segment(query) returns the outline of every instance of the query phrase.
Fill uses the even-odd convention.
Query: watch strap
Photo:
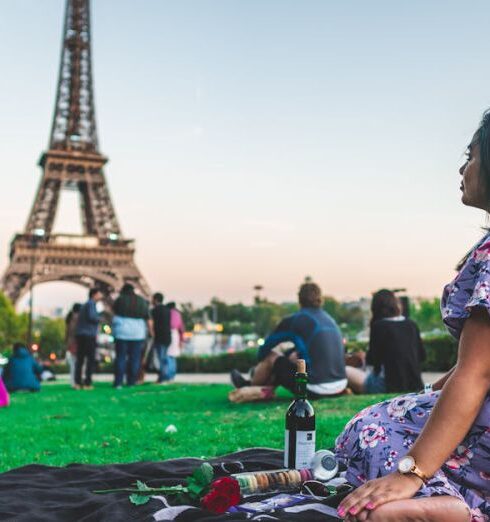
[[[422,480],[425,485],[429,480],[431,478],[429,477],[420,470],[416,464],[414,464],[408,473],[414,474],[415,475]]]

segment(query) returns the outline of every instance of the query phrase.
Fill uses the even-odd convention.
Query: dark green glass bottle
[[[300,359],[297,363],[297,372],[295,378],[296,383],[295,398],[289,407],[286,414],[284,466],[291,469],[300,469],[309,468],[312,459],[315,453],[315,441],[316,437],[315,426],[315,415],[313,407],[307,399],[307,387],[308,379],[306,371],[306,364],[304,360]]]

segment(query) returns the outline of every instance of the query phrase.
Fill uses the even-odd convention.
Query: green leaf
[[[152,489],[149,487],[143,482],[139,480],[136,481],[136,486],[138,490],[143,491],[148,491]]]
[[[190,497],[194,499],[199,498],[202,494],[208,487],[213,479],[214,473],[212,466],[208,463],[205,462],[193,472],[193,473],[188,479],[187,483],[188,493]]]
[[[194,499],[199,498],[204,490],[206,489],[206,486],[204,486],[197,484],[194,480],[190,479],[187,488],[189,496]]]
[[[144,495],[140,495],[135,493],[129,496],[129,500],[135,505],[141,505],[145,504],[150,500],[150,496]]]
[[[191,478],[194,479],[195,482],[203,487],[207,487],[212,481],[214,476],[214,472],[212,467],[208,462],[204,462],[201,466],[194,471]]]

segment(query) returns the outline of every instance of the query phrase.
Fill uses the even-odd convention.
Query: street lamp
[[[33,278],[34,280],[35,257],[36,249],[39,242],[45,235],[45,230],[41,228],[35,228],[31,237],[31,241],[32,253],[30,261],[30,286],[29,309],[28,324],[27,341],[27,345],[29,349],[32,342],[33,316],[33,289],[34,285]]]

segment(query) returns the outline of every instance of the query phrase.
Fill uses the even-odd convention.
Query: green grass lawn
[[[115,390],[108,384],[98,384],[94,391],[75,391],[65,384],[46,384],[39,394],[13,394],[10,407],[0,409],[0,471],[32,463],[63,465],[70,463],[119,463],[143,460],[161,460],[183,456],[211,457],[255,446],[264,446],[282,449],[284,436],[284,415],[291,397],[287,392],[280,393],[276,402],[236,405],[227,401],[228,385],[191,385],[175,384],[164,387],[150,384],[128,389]],[[380,400],[380,396],[347,397],[314,402],[317,418],[317,448],[331,447],[335,438],[350,417],[365,406]],[[165,433],[165,429],[170,423],[177,427],[177,433]]]

